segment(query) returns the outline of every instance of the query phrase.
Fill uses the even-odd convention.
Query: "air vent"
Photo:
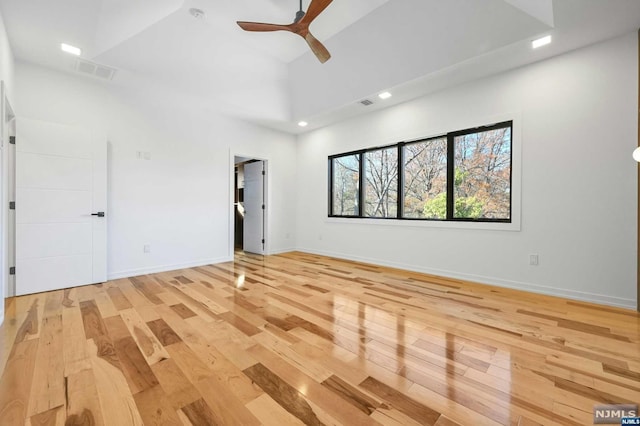
[[[366,99],[359,102],[361,103],[361,104],[365,106],[369,106],[373,104],[373,101],[369,100],[370,99]]]
[[[76,61],[75,70],[81,73],[93,76],[94,77],[106,80],[112,80],[117,70],[113,68],[86,60],[82,59],[77,59]]]

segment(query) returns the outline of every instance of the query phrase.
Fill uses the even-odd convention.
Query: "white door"
[[[243,251],[259,254],[264,254],[264,222],[266,205],[264,195],[266,173],[264,160],[251,163],[244,164],[244,205],[245,211],[244,224]]]
[[[105,139],[94,135],[87,129],[79,127],[18,118],[16,125],[16,294],[21,295],[106,281],[106,228],[107,144]]]

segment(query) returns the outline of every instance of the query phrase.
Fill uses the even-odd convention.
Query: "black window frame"
[[[436,222],[508,223],[513,223],[513,119],[488,125],[449,132],[445,134],[406,141],[336,154],[328,156],[328,217],[333,218],[383,220],[423,221]],[[505,128],[510,128],[509,167],[509,219],[475,218],[454,218],[455,188],[455,138],[469,134],[480,133]],[[446,188],[446,217],[442,219],[432,218],[415,218],[404,217],[405,180],[404,173],[404,145],[430,141],[436,139],[447,139],[447,160],[446,173],[447,177]],[[366,172],[365,163],[366,153],[395,147],[397,151],[397,180],[398,188],[397,213],[397,217],[373,217],[365,215],[365,186]],[[336,158],[359,154],[358,215],[333,215],[333,165]]]

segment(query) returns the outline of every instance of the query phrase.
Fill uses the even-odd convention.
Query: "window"
[[[329,157],[329,216],[338,217],[456,221],[511,222],[512,121],[489,126],[453,132],[438,137],[417,141],[403,142],[390,146],[373,148]]]
[[[446,219],[447,158],[447,139],[442,137],[403,145],[404,173],[404,202],[403,217],[415,219]]]
[[[371,151],[365,153],[365,217],[392,218],[396,218],[398,209],[398,151],[396,147],[388,148]]]
[[[460,132],[453,137],[455,148],[454,177],[453,181],[454,189],[454,199],[453,216],[457,219],[482,219],[509,220],[511,212],[510,202],[511,182],[511,126],[478,132]]]
[[[359,153],[354,155],[348,155],[336,158],[332,162],[332,184],[331,215],[336,216],[357,216],[359,215],[360,157]]]

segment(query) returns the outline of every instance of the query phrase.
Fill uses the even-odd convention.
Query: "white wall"
[[[1,249],[0,262],[0,324],[2,324],[4,317],[4,300],[6,293],[6,279],[7,255],[8,241],[6,236],[7,222],[7,210],[8,202],[7,193],[8,189],[7,184],[8,176],[7,172],[8,168],[8,159],[3,141],[3,145],[0,149],[0,245]],[[6,95],[10,102],[12,103],[14,92],[13,82],[14,76],[14,59],[8,39],[3,19],[0,14],[0,79],[4,84]]]
[[[302,135],[298,145],[298,245],[301,250],[545,293],[633,308],[636,304],[637,166],[630,156],[637,143],[637,37],[634,33],[523,68],[438,93]],[[327,219],[327,155],[397,142],[407,137],[426,136],[492,122],[495,116],[511,115],[519,121],[522,153],[522,206],[520,231],[448,228],[424,224]],[[531,253],[540,254],[540,266],[528,266]]]
[[[16,110],[20,116],[61,123],[84,125],[106,134],[109,142],[108,219],[108,276],[112,278],[229,260],[234,256],[229,250],[232,201],[230,191],[233,177],[232,160],[233,153],[268,158],[271,168],[269,246],[272,251],[286,251],[294,246],[295,228],[295,137],[252,125],[206,110],[199,101],[128,77],[130,83],[120,85],[49,70],[38,66],[17,62],[16,67],[16,87],[20,95],[16,102]],[[151,152],[151,160],[137,160],[137,151]],[[151,254],[142,253],[144,244],[151,244]]]

